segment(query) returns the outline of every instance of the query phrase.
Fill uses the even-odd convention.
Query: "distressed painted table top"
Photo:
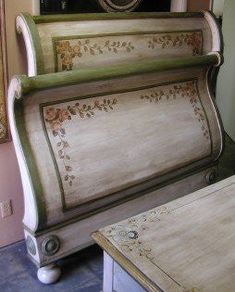
[[[191,194],[162,206],[102,229],[92,235],[100,246],[110,255],[142,285],[149,291],[217,291],[234,291],[235,286],[235,176]]]

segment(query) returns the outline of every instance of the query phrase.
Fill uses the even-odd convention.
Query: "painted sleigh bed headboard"
[[[217,164],[223,148],[223,132],[211,89],[210,79],[212,70],[222,64],[220,30],[210,12],[197,13],[142,13],[47,16],[32,16],[22,13],[17,19],[18,30],[22,32],[26,44],[30,76],[16,76],[11,82],[8,101],[10,126],[20,168],[24,192],[25,206],[24,229],[28,253],[39,266],[47,265],[92,243],[90,234],[101,227],[140,213],[205,186],[215,181]]]

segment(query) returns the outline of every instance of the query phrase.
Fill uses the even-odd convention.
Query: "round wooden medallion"
[[[139,5],[142,1],[143,0],[97,0],[97,1],[104,10],[108,12],[127,12],[135,10]]]

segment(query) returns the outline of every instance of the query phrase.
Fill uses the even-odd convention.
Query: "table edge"
[[[97,231],[93,233],[92,232],[91,236],[100,247],[119,264],[125,271],[129,274],[144,288],[151,292],[162,292],[162,289],[154,284],[149,278],[145,275],[127,258],[116,248],[113,245],[101,232]]]

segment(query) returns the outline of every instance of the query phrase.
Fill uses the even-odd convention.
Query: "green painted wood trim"
[[[15,100],[14,105],[14,110],[16,125],[20,141],[24,155],[25,159],[27,162],[28,173],[31,181],[32,187],[34,191],[34,199],[36,203],[37,209],[37,216],[38,214],[37,223],[37,230],[41,230],[46,227],[47,218],[45,206],[43,199],[43,188],[41,184],[40,179],[39,173],[37,169],[34,156],[27,136],[27,132],[25,126],[23,109],[22,102],[24,101]]]
[[[38,30],[36,25],[31,14],[27,13],[21,13],[20,16],[21,18],[24,22],[29,32],[30,40],[34,55],[34,59],[36,63],[37,74],[44,74],[45,72],[44,61],[43,52],[41,44],[41,42]]]
[[[166,18],[190,18],[188,17],[203,18],[204,16],[205,15],[201,12],[125,12],[118,12],[114,13],[101,13],[69,14],[59,15],[37,16],[33,16],[33,19],[36,24],[45,23],[57,22],[72,21],[98,20],[103,20],[124,19],[134,19],[155,18],[159,18],[157,19]]]
[[[199,56],[179,58],[155,60],[131,64],[127,64],[117,65],[111,67],[105,68],[86,69],[80,70],[76,70],[64,72],[46,74],[33,77],[21,76],[17,76],[20,81],[22,89],[22,94],[21,99],[24,95],[36,90],[43,90],[51,88],[81,84],[81,83],[98,81],[124,77],[135,75],[139,75],[148,73],[152,73],[191,67],[214,65],[218,63],[218,56],[215,54],[211,54],[209,55]]]

